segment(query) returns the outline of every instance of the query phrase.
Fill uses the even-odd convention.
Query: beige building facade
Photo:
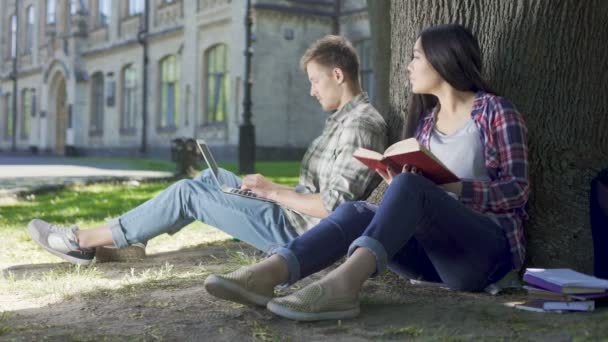
[[[243,110],[246,0],[0,0],[0,150],[56,154],[138,156],[144,148],[147,155],[167,156],[172,139],[180,137],[206,138],[223,160],[235,159]],[[253,0],[252,115],[259,159],[296,158],[319,133],[328,115],[310,95],[307,77],[299,68],[299,59],[311,42],[327,34],[338,33],[351,39],[359,51],[362,62],[362,84],[373,98],[369,23],[364,0]],[[17,91],[13,90],[17,76]]]

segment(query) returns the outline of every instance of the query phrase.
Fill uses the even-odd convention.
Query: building
[[[197,137],[207,139],[224,159],[235,159],[242,113],[245,58],[245,28],[246,0],[0,0],[0,149],[56,154],[136,156],[143,147],[148,155],[167,155],[171,140],[177,137]],[[345,35],[354,42],[362,58],[362,81],[364,87],[373,97],[369,25],[364,0],[253,0],[252,113],[259,158],[296,158],[319,132],[327,116],[309,93],[308,79],[299,68],[299,59],[311,42],[327,34],[335,33]]]

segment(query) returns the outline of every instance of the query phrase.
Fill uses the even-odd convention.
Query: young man
[[[157,196],[104,225],[89,230],[79,230],[77,226],[64,228],[36,219],[29,223],[31,238],[51,253],[75,264],[90,264],[95,256],[95,247],[111,245],[121,248],[148,240],[163,233],[173,234],[196,219],[205,222],[263,251],[285,244],[315,225],[343,202],[366,198],[381,179],[351,156],[358,146],[383,152],[387,144],[387,128],[384,120],[370,104],[359,83],[359,63],[355,50],[346,39],[336,36],[326,36],[313,44],[302,57],[301,64],[311,83],[310,95],[316,97],[325,112],[333,112],[327,120],[322,134],[311,143],[302,161],[299,182],[296,189],[274,183],[259,174],[246,176],[242,179],[227,171],[221,170],[220,176],[227,185],[251,190],[260,197],[272,199],[275,203],[225,194],[218,189],[207,170],[192,180],[181,180],[172,185]]]

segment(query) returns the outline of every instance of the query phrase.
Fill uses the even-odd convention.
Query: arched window
[[[171,55],[161,60],[160,65],[161,76],[160,81],[161,101],[160,105],[161,109],[160,121],[159,126],[162,128],[174,128],[178,127],[180,110],[179,105],[179,85],[181,69],[180,63],[178,59],[175,55]]]
[[[373,101],[375,97],[374,80],[371,49],[371,39],[364,39],[354,43],[354,45],[358,53],[360,61],[360,76],[361,86],[363,90],[367,92],[369,97],[370,101]]]
[[[91,78],[91,113],[89,129],[91,135],[101,135],[103,132],[104,101],[104,77],[102,72],[96,72]]]
[[[137,82],[137,75],[135,69],[131,64],[123,68],[122,77],[122,106],[121,131],[130,131],[135,129],[136,116],[137,110],[137,100],[136,96]]]
[[[26,12],[27,16],[26,37],[26,51],[27,53],[31,53],[33,49],[34,27],[35,19],[35,15],[34,6],[32,5],[28,7],[27,8]]]
[[[206,94],[204,95],[205,103],[205,114],[204,123],[209,124],[225,122],[227,118],[227,110],[229,95],[229,86],[228,49],[226,44],[220,44],[212,47],[206,51],[205,56],[206,63],[205,74],[205,85],[204,90]]]

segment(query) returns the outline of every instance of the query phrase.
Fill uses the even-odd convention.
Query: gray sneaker
[[[207,292],[216,297],[223,299],[248,305],[266,306],[268,302],[274,295],[274,290],[272,287],[266,288],[261,286],[254,281],[254,273],[246,267],[241,268],[228,274],[220,275],[211,275],[206,278],[204,285]]]
[[[354,298],[335,293],[330,289],[317,282],[315,282],[301,289],[290,295],[270,300],[267,304],[267,309],[272,312],[280,316],[290,319],[300,321],[337,320],[355,318],[360,312],[360,303],[358,297]]]
[[[52,254],[57,256],[73,264],[86,265],[91,264],[95,256],[95,248],[80,248],[77,241],[75,233],[80,229],[76,226],[68,227],[63,227],[51,224],[39,219],[34,219],[28,225],[28,230],[32,239],[42,247]]]

